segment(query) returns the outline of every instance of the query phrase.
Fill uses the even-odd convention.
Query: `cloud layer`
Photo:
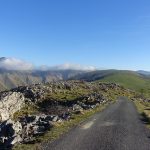
[[[6,58],[2,57],[4,58],[0,58],[0,68],[8,70],[32,70],[34,68],[33,64],[30,63],[19,59],[13,58]]]
[[[70,70],[68,69],[76,70],[80,70],[87,71],[85,70],[92,71],[97,69],[93,66],[86,66],[78,64],[74,64],[67,63],[59,65],[52,67],[50,67],[54,70]]]
[[[44,65],[39,67],[35,67],[33,64],[19,59],[13,58],[7,58],[4,57],[0,58],[0,68],[8,70],[75,70],[92,71],[96,70],[96,68],[92,66],[86,66],[78,64],[73,64],[67,63],[54,66],[46,66]]]

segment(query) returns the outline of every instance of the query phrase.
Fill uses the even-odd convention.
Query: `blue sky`
[[[53,65],[66,63],[70,63],[95,66],[101,68],[129,69],[134,70],[145,69],[143,70],[150,70],[150,1],[148,0],[74,0],[0,0],[0,56],[11,57],[22,59],[38,65],[44,64],[47,65]]]

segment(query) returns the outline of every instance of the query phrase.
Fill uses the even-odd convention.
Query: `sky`
[[[117,69],[140,70],[145,70],[150,71],[150,1],[148,0],[0,0],[0,57],[8,57],[16,61],[17,59],[26,61],[37,66],[45,65],[50,66],[54,66],[60,64],[77,64],[81,66],[95,66],[96,68]]]

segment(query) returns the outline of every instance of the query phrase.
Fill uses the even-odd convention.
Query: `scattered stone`
[[[78,104],[74,104],[73,106],[73,110],[75,114],[79,114],[83,112],[83,108],[79,105]]]
[[[54,116],[52,120],[53,122],[57,122],[59,119],[59,117],[58,116]]]

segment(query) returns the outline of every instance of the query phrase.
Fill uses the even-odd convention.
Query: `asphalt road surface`
[[[63,136],[59,139],[52,143],[48,143],[43,145],[43,150],[150,150],[150,133],[149,129],[147,129],[144,123],[140,120],[140,116],[137,111],[133,103],[125,98],[120,98],[118,102],[109,106],[109,107],[102,112],[95,115],[85,122],[73,129],[68,133]]]

